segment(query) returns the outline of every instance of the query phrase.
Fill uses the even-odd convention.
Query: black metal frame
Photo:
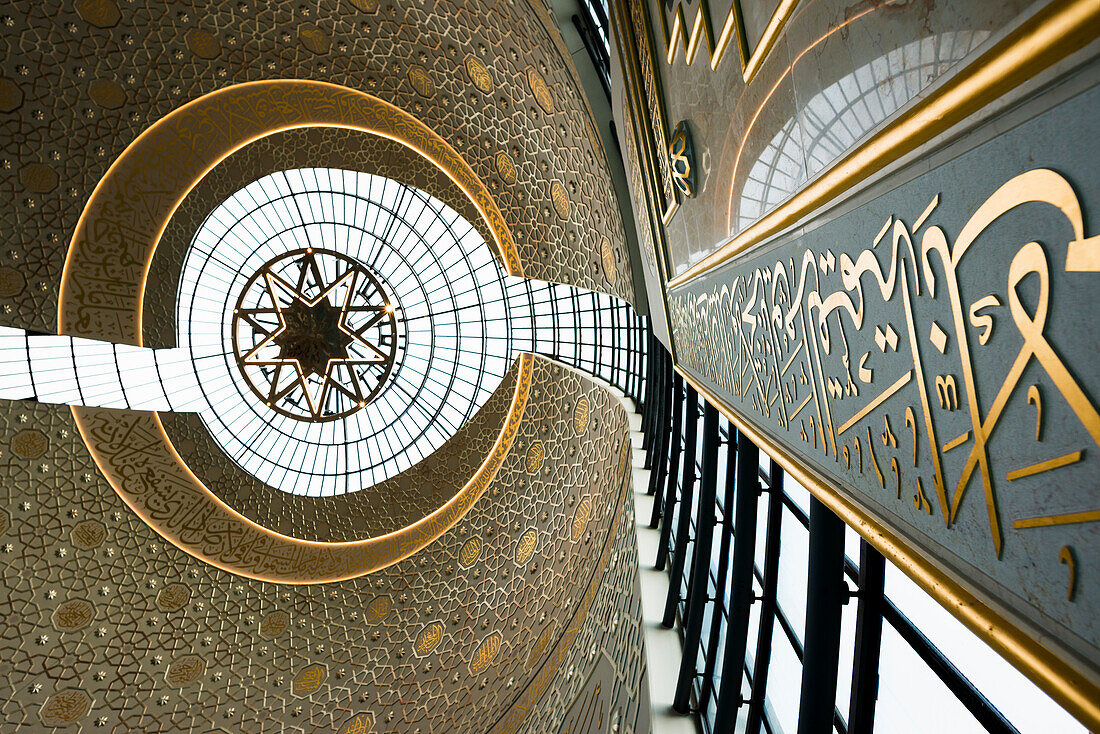
[[[695,716],[703,732],[732,732],[742,722],[748,734],[778,731],[767,703],[770,666],[774,644],[788,644],[803,667],[798,710],[798,733],[809,734],[833,730],[842,734],[868,734],[874,731],[883,625],[890,625],[987,731],[1011,733],[1017,730],[884,593],[886,560],[867,541],[861,541],[858,562],[844,555],[845,524],[812,497],[807,512],[785,487],[784,473],[777,463],[762,468],[759,449],[699,396],[674,369],[666,349],[650,334],[646,342],[649,354],[642,426],[647,465],[651,470],[648,492],[655,498],[651,525],[662,530],[656,559],[647,559],[659,569],[669,568],[670,580],[663,622],[667,626],[679,625],[684,646],[672,708],[679,713]],[[791,521],[808,534],[805,628],[798,630],[777,596],[783,530]],[[846,712],[836,705],[837,681],[841,655],[852,658],[851,694]],[[841,649],[843,606],[856,599],[854,645]],[[760,497],[766,497],[766,523],[762,557],[757,557],[757,527]],[[755,649],[750,652],[747,643],[754,604],[760,604]],[[701,408],[703,425],[696,441],[696,425]],[[698,502],[692,507],[697,482]]]

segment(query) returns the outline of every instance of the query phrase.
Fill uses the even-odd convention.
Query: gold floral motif
[[[532,93],[539,106],[548,114],[553,112],[554,106],[553,96],[547,84],[543,78],[534,67],[528,67],[527,72],[527,78]]]
[[[70,689],[51,695],[43,705],[40,711],[40,717],[44,725],[48,727],[57,727],[69,725],[84,717],[91,710],[92,700],[88,694],[78,689]]]
[[[600,246],[601,257],[604,274],[609,284],[614,285],[618,276],[614,250],[609,239],[604,236]]]
[[[528,473],[535,474],[542,468],[545,454],[542,442],[534,442],[529,448],[525,457],[525,467]]]
[[[45,453],[48,447],[48,439],[43,432],[33,429],[27,429],[19,432],[13,437],[10,444],[13,453],[20,458],[29,459],[37,459]]]
[[[500,151],[494,156],[494,161],[497,172],[503,182],[510,185],[515,183],[517,179],[517,170],[513,161],[507,153]]]
[[[372,714],[368,712],[362,712],[357,714],[343,724],[338,733],[339,734],[366,734],[373,730],[374,718]]]
[[[370,624],[375,624],[381,621],[389,612],[391,608],[391,602],[388,596],[379,596],[372,600],[365,610],[365,620]]]
[[[287,628],[290,622],[290,616],[287,612],[279,610],[272,612],[266,616],[260,625],[259,633],[260,637],[270,640],[275,638],[282,634]]]
[[[327,670],[323,664],[315,663],[302,668],[295,677],[292,684],[292,688],[294,695],[301,697],[305,697],[310,695],[318,690],[327,678]]]
[[[534,528],[526,530],[517,542],[514,557],[516,564],[523,565],[527,563],[533,555],[537,546],[537,532]]]
[[[443,623],[437,620],[430,623],[421,630],[414,641],[414,650],[417,655],[422,656],[429,654],[438,646],[444,635],[444,627]]]
[[[482,548],[482,542],[480,538],[476,537],[472,537],[466,541],[460,549],[458,561],[462,567],[470,567],[476,562],[480,555]]]
[[[477,675],[486,670],[494,660],[500,649],[501,645],[502,637],[499,632],[493,632],[480,643],[471,657],[469,667],[471,674]]]
[[[577,435],[583,435],[587,430],[589,423],[591,408],[589,400],[586,396],[581,396],[577,401],[574,408],[572,420],[573,429]]]
[[[83,599],[73,599],[60,604],[55,610],[51,618],[54,626],[58,631],[67,632],[81,629],[89,624],[94,617],[95,609],[91,603]]]
[[[559,181],[554,181],[551,185],[550,193],[552,202],[555,210],[559,218],[565,220],[569,218],[570,210],[570,201],[564,186]]]
[[[198,655],[189,654],[183,656],[172,663],[166,672],[165,679],[168,684],[173,687],[183,687],[197,680],[202,674],[205,668],[205,661]]]
[[[493,79],[487,67],[478,59],[472,55],[467,55],[465,62],[465,68],[472,82],[477,89],[484,93],[488,93],[492,91],[494,87]]]
[[[591,497],[585,496],[578,504],[570,530],[571,539],[576,542],[583,534],[586,528],[591,514],[592,504]]]
[[[105,538],[106,532],[105,526],[98,521],[89,519],[78,523],[73,529],[71,533],[71,540],[73,545],[82,549],[91,549],[96,547],[102,543]]]
[[[158,594],[156,600],[157,607],[162,611],[168,613],[179,610],[187,604],[191,596],[191,591],[189,587],[182,583],[172,583],[161,590]]]
[[[433,81],[427,70],[420,66],[411,66],[407,74],[410,83],[415,91],[419,94],[425,97],[430,97],[434,95],[435,91],[435,86]]]

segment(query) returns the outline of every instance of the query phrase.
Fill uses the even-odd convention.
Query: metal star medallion
[[[287,253],[267,262],[246,284],[233,315],[234,351],[240,368],[253,392],[273,411],[299,420],[326,421],[348,416],[370,402],[384,386],[395,362],[398,339],[396,309],[377,278],[364,265],[340,253],[310,248]]]

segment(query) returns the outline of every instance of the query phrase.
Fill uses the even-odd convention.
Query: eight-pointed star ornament
[[[333,420],[350,414],[368,404],[383,387],[394,365],[397,338],[395,309],[380,283],[363,264],[338,253],[310,248],[285,254],[265,264],[248,282],[234,311],[234,346],[239,366],[250,386],[269,408],[295,419],[317,421]]]

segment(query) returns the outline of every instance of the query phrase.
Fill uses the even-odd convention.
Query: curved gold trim
[[[927,593],[946,608],[972,631],[1092,730],[1100,730],[1100,688],[1058,655],[980,599],[968,589],[936,566],[883,523],[820,479],[813,469],[805,465],[774,440],[725,404],[696,378],[677,365],[675,370],[742,432],[765,451],[814,496],[902,570]]]
[[[1074,0],[1066,3],[1053,2],[999,42],[933,92],[885,126],[864,143],[833,164],[828,171],[684,272],[669,280],[666,288],[673,289],[717,267],[797,222],[814,211],[838,198],[852,187],[948,129],[1001,96],[1094,40],[1100,27],[1100,4],[1092,0]]]
[[[173,212],[203,176],[236,150],[261,137],[299,127],[343,127],[378,135],[410,147],[438,167],[468,195],[488,225],[509,274],[522,275],[518,253],[500,209],[473,170],[449,144],[413,116],[378,98],[333,84],[294,80],[275,80],[242,84],[207,94],[169,113],[132,142],[101,178],[79,219],[66,258],[59,299],[58,333],[140,344],[144,291],[153,254]],[[397,562],[416,552],[448,530],[466,514],[495,477],[516,436],[525,411],[533,374],[533,356],[519,357],[519,373],[507,418],[490,452],[463,488],[431,514],[397,531],[364,540],[337,542],[305,541],[274,532],[242,516],[214,495],[189,468],[172,445],[156,413],[72,407],[77,429],[104,476],[128,506],[164,538],[192,556],[230,572],[262,581],[293,584],[320,583],[350,579]]]
[[[177,108],[142,133],[116,159],[98,183],[77,222],[64,265],[59,296],[58,333],[140,344],[141,295],[155,248],[169,219],[188,193],[209,170],[237,150],[262,137],[290,129],[306,127],[341,127],[374,134],[409,147],[438,167],[472,199],[492,233],[497,251],[509,275],[523,276],[519,254],[503,216],[488,189],[454,148],[417,118],[385,101],[359,91],[324,82],[283,79],[243,83],[206,94]],[[95,259],[103,240],[139,251],[119,255],[144,256],[138,293],[119,292],[127,285],[104,277],[105,258]],[[118,322],[118,336],[86,330],[87,322],[74,317],[89,299],[79,285],[101,300],[99,319],[109,323],[128,310],[128,300],[137,299],[135,329]],[[116,211],[110,205],[126,202],[126,207]],[[137,195],[144,195],[139,207],[134,204]],[[91,273],[81,266],[92,266]]]
[[[488,455],[465,486],[449,501],[424,518],[399,530],[366,540],[335,542],[305,541],[272,531],[239,514],[212,493],[184,462],[168,438],[156,413],[119,411],[72,407],[76,426],[103,475],[127,505],[165,539],[188,554],[218,568],[256,580],[287,584],[327,583],[354,578],[388,566],[414,554],[451,528],[472,508],[498,472],[515,439],[530,394],[534,357],[527,353],[521,356],[516,388],[504,427]],[[103,435],[119,430],[130,438],[143,432],[163,442],[158,448],[170,452],[176,464],[150,467],[146,470],[169,473],[168,484],[182,476],[190,486],[174,485],[193,500],[176,517],[178,524],[169,529],[126,485],[140,466],[118,455],[130,457],[147,452],[151,446],[120,445],[120,451],[111,455],[103,450]],[[231,536],[232,547],[226,549],[237,560],[230,560],[203,547],[208,531]],[[201,518],[201,526],[187,525],[196,517]],[[244,562],[244,558],[252,559],[253,566]],[[185,540],[184,533],[196,537]]]

